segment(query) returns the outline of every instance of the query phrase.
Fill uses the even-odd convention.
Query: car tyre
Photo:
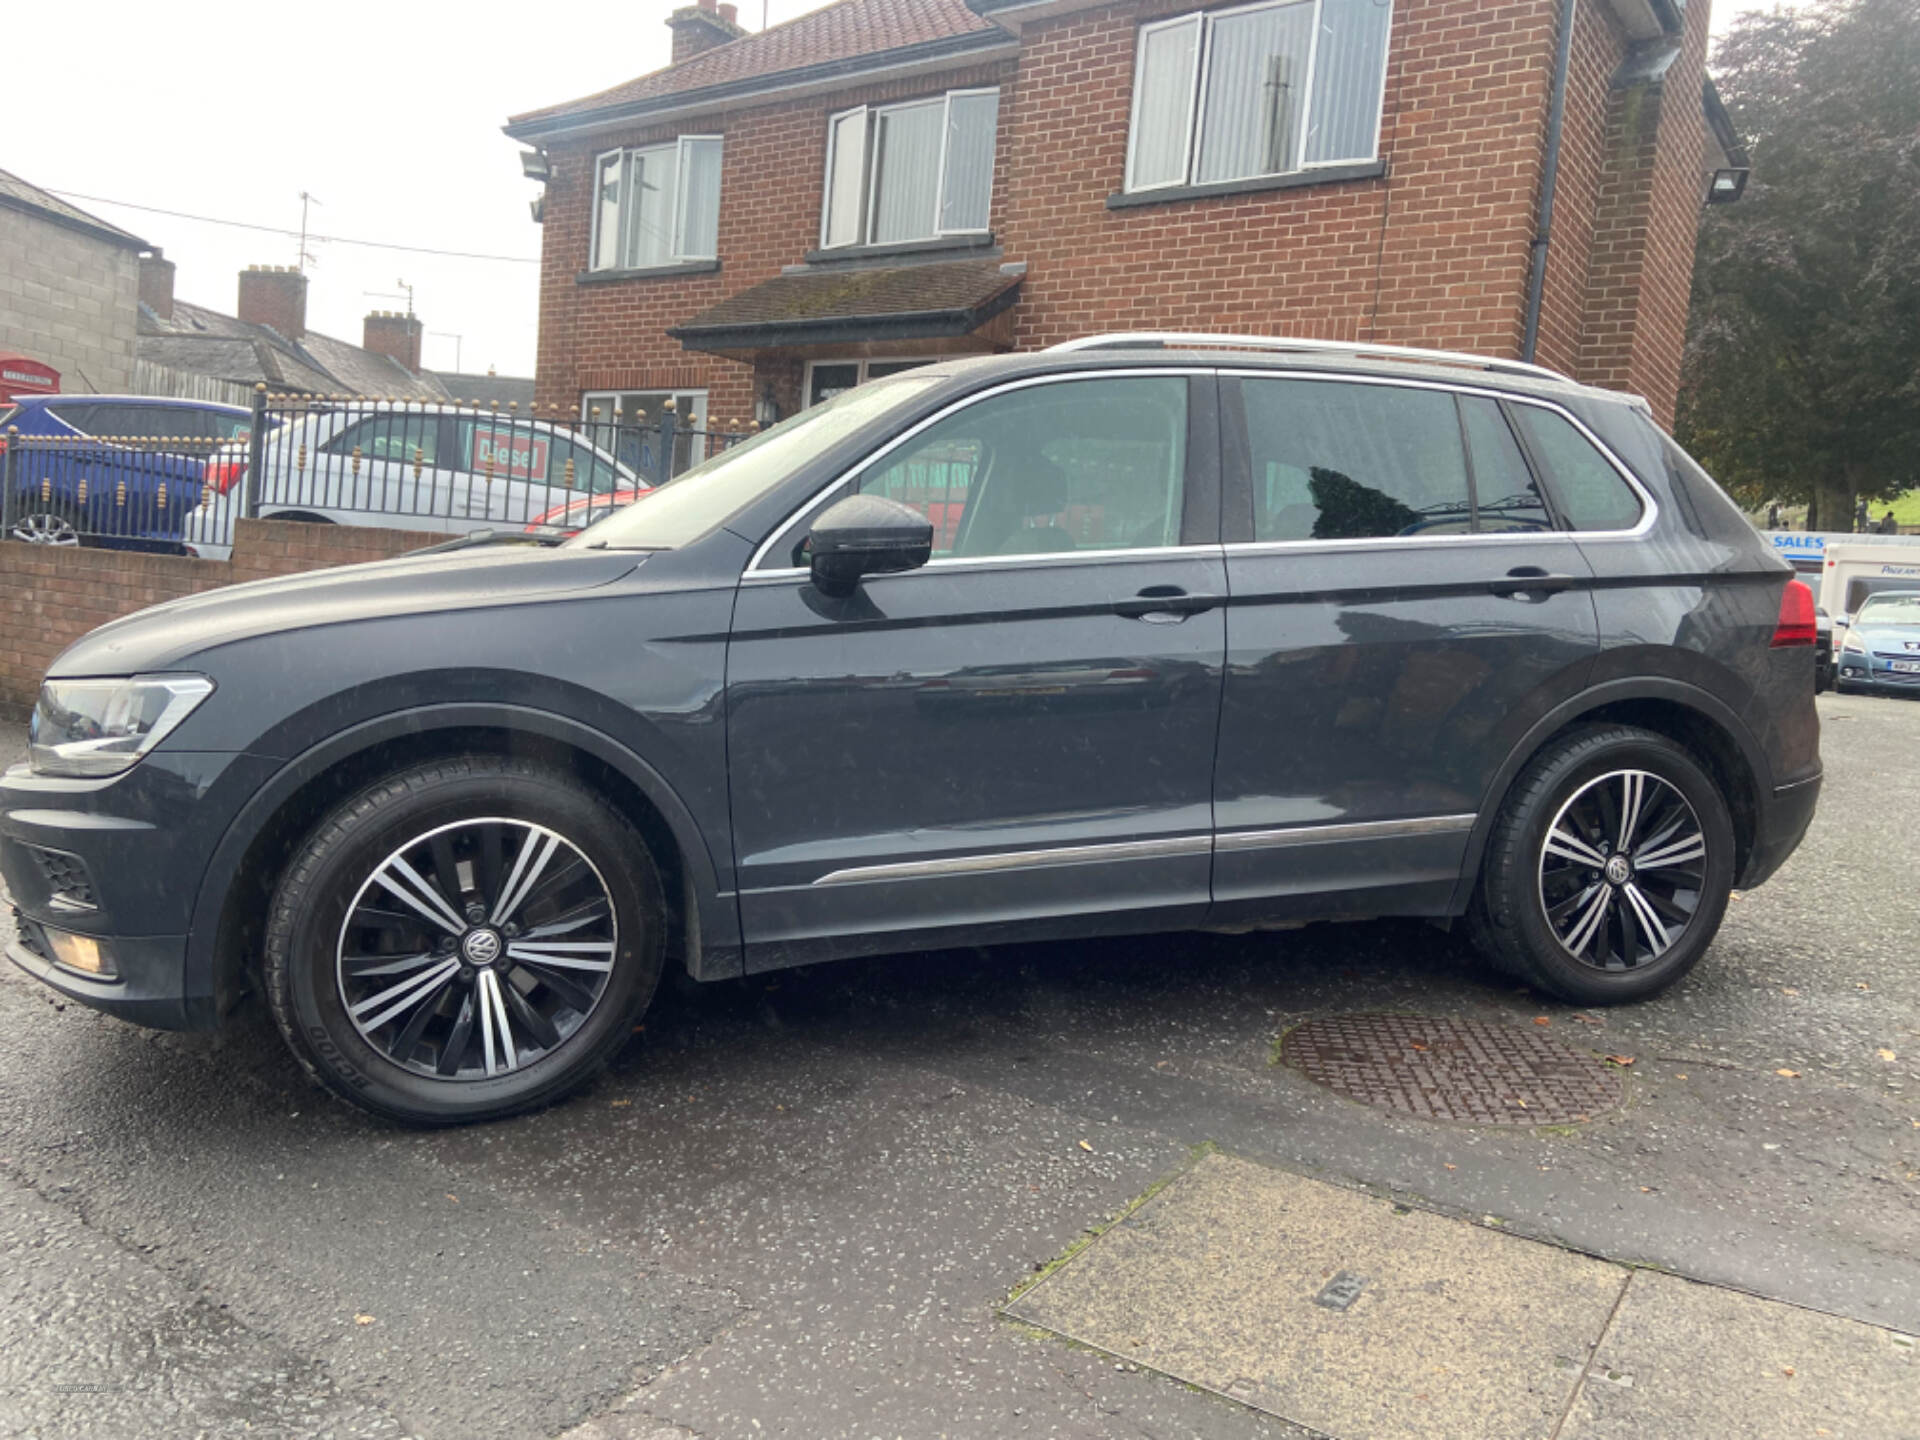
[[[1607,725],[1582,728],[1549,743],[1516,778],[1494,823],[1467,921],[1470,938],[1494,966],[1570,1003],[1586,1006],[1646,999],[1676,982],[1697,963],[1723,920],[1734,877],[1735,842],[1730,810],[1717,782],[1692,754],[1667,736],[1635,727]]]
[[[331,810],[299,845],[276,888],[265,939],[264,990],[276,1024],[308,1075],[340,1098],[362,1109],[409,1124],[433,1126],[497,1118],[548,1105],[589,1081],[625,1042],[658,985],[664,954],[665,908],[657,868],[639,832],[605,800],[561,773],[517,759],[468,754],[422,764],[383,779]]]

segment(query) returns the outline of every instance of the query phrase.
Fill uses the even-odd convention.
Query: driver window
[[[1179,544],[1184,479],[1187,380],[1178,376],[1103,378],[1034,385],[988,398],[941,421],[857,478],[855,489],[897,500],[925,514],[934,527],[934,557],[981,557],[1162,547]]]
[[[1249,379],[1242,381],[1252,469],[1256,541],[1322,540],[1465,533],[1472,529],[1473,514],[1460,425],[1453,396],[1443,391],[1322,381]]]

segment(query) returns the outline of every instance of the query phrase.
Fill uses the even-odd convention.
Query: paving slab
[[[1637,1272],[1562,1433],[1564,1440],[1659,1440],[1709,1436],[1726,1440],[1920,1440],[1920,1346],[1908,1335],[1655,1272]]]
[[[1210,1154],[1007,1307],[1008,1315],[1344,1440],[1545,1440],[1557,1427],[1630,1276],[1625,1268],[1223,1154]]]

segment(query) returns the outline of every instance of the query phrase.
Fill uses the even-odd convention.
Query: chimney
[[[270,326],[287,340],[299,340],[305,333],[307,278],[294,267],[250,266],[239,275],[238,318],[243,323]]]
[[[173,314],[173,298],[175,275],[175,264],[164,258],[162,251],[156,248],[139,256],[138,299],[155,313],[161,321],[171,321]]]
[[[717,0],[698,0],[697,4],[676,9],[666,21],[673,34],[671,64],[677,64],[713,49],[747,33],[737,20],[737,5],[719,4]]]
[[[423,322],[414,316],[396,312],[377,311],[367,314],[363,322],[363,349],[395,359],[411,373],[417,374],[420,369],[422,342],[424,330]]]

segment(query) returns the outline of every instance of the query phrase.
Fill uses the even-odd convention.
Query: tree
[[[1920,6],[1913,0],[1819,0],[1806,11],[1744,14],[1714,55],[1716,80],[1753,157],[1753,175],[1742,202],[1703,210],[1678,429],[1679,437],[1745,504],[1812,502],[1822,529],[1849,529],[1858,498],[1887,499],[1920,483]]]

